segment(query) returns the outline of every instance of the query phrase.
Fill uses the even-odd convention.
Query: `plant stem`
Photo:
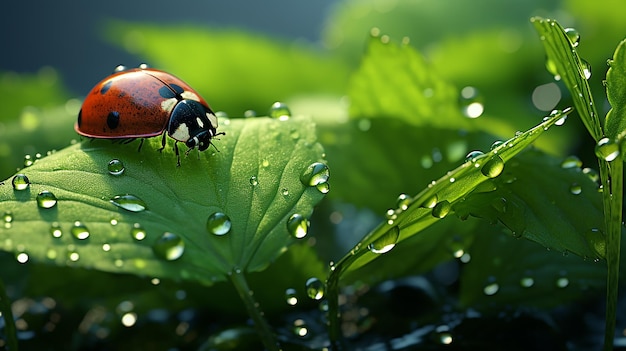
[[[8,350],[13,351],[18,351],[18,346],[16,329],[12,312],[11,305],[10,301],[6,293],[6,290],[2,279],[0,279],[0,313],[1,311],[5,322],[5,326],[7,337],[7,342]]]
[[[255,300],[253,296],[253,292],[249,287],[243,273],[240,269],[234,269],[230,274],[230,279],[237,291],[254,323],[255,328],[266,350],[271,351],[280,351],[281,348],[274,335],[269,325],[263,316],[263,312],[260,310],[259,305]]]
[[[603,160],[600,161],[601,174],[605,174],[608,176],[602,176],[604,212],[605,212],[606,244],[607,276],[607,289],[604,344],[604,351],[613,351],[618,295],[620,255],[622,227],[623,187],[623,162],[621,158],[614,161],[610,164]]]

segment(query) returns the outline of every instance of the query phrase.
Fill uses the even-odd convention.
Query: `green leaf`
[[[467,128],[469,124],[468,118],[463,117],[458,101],[459,97],[458,92],[455,87],[442,80],[425,62],[419,53],[407,44],[398,45],[389,41],[388,37],[373,37],[370,41],[367,53],[359,69],[352,77],[350,83],[349,95],[351,104],[350,109],[350,115],[355,118],[369,118],[392,117],[401,119],[418,126],[427,125],[442,127]]]
[[[9,179],[0,188],[0,202],[5,212],[5,226],[0,229],[0,249],[15,252],[19,259],[164,278],[185,279],[207,283],[223,279],[225,274],[236,268],[249,271],[260,271],[282,253],[295,238],[287,230],[287,222],[293,214],[300,214],[304,220],[311,215],[312,206],[324,196],[317,188],[303,185],[300,176],[312,163],[320,161],[324,150],[316,141],[314,125],[306,118],[292,118],[286,121],[266,118],[223,120],[220,130],[227,133],[214,143],[219,151],[194,152],[182,160],[182,166],[177,168],[170,138],[165,150],[159,154],[160,138],[147,139],[139,153],[136,144],[114,144],[106,140],[89,141],[66,148],[40,160],[22,171],[32,182],[26,190],[14,190]],[[216,213],[224,213],[232,225],[225,235],[209,233],[208,219]],[[123,174],[116,176],[109,173],[108,165],[112,159],[119,159],[124,165]],[[37,195],[48,190],[58,199],[57,204],[43,203],[38,207]],[[145,231],[145,238],[130,235],[138,225]],[[120,207],[110,201],[122,195],[116,200]]]
[[[130,52],[138,55],[151,66],[169,71],[187,82],[205,98],[214,110],[237,115],[249,109],[256,110],[259,115],[264,115],[274,101],[287,101],[291,97],[304,94],[325,94],[339,96],[344,94],[350,67],[336,57],[331,57],[315,47],[304,43],[289,43],[258,34],[246,33],[240,30],[229,30],[198,26],[169,26],[112,21],[107,25],[105,35],[112,44],[124,47]]]
[[[603,137],[601,126],[595,104],[593,100],[587,78],[587,74],[591,74],[590,67],[579,56],[576,49],[577,43],[572,42],[561,25],[556,21],[539,17],[532,17],[531,21],[539,34],[548,58],[546,65],[551,73],[560,78],[570,92],[572,96],[576,110],[580,116],[590,135],[597,141]]]
[[[571,252],[579,256],[595,260],[604,258],[606,249],[605,236],[603,232],[603,218],[602,199],[598,189],[597,179],[593,179],[572,162],[565,162],[537,151],[526,151],[507,164],[507,168],[501,176],[493,180],[492,187],[483,191],[476,190],[463,201],[454,206],[456,213],[463,218],[472,215],[488,219],[492,222],[499,220],[509,228],[515,237],[522,237],[538,243],[549,249],[566,253]]]
[[[613,59],[609,61],[610,67],[606,76],[606,89],[608,101],[611,106],[611,110],[607,113],[605,123],[605,130],[608,137],[614,140],[620,140],[625,137],[626,129],[626,39],[617,46],[614,54]],[[622,152],[622,158],[626,157]]]

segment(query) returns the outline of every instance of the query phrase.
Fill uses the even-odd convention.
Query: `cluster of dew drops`
[[[158,258],[168,261],[173,261],[182,257],[185,251],[185,242],[179,234],[164,231],[152,245],[153,252]],[[301,183],[306,187],[313,187],[325,195],[329,190],[329,170],[326,164],[321,162],[314,162],[304,169],[300,176]],[[231,232],[232,224],[231,220],[227,214],[218,211],[211,214],[207,217],[206,228],[207,232],[218,237],[224,236]],[[126,211],[137,213],[148,210],[148,205],[139,197],[132,194],[119,194],[110,198],[110,203]],[[297,213],[292,213],[286,222],[286,229],[293,238],[300,239],[306,237],[310,225],[308,220],[304,215]],[[43,211],[55,209],[59,200],[51,191],[43,190],[36,195],[36,203],[38,208]],[[275,102],[270,109],[270,116],[281,121],[288,120],[292,114],[285,103]],[[80,221],[75,221],[72,225],[69,232],[78,240],[83,241],[88,239],[91,233],[86,224]],[[106,166],[109,175],[113,177],[122,177],[128,172],[122,160],[116,159],[111,159]],[[19,173],[12,178],[12,185],[15,192],[24,192],[30,188],[31,182],[25,173]],[[131,227],[130,236],[136,241],[143,241],[148,235],[142,225],[135,222]],[[65,234],[59,222],[51,222],[49,233],[55,238],[60,238]],[[81,259],[75,245],[69,245],[67,256],[68,262],[75,262]],[[4,229],[10,229],[14,221],[14,214],[8,211],[3,214]],[[25,250],[18,249],[17,260],[21,263],[26,263],[29,258]],[[254,174],[249,180],[252,188],[259,186],[260,180]],[[48,258],[57,259],[57,252],[49,249]],[[283,188],[279,192],[284,196],[289,196],[289,189]],[[255,117],[256,113],[252,111],[246,111],[245,117]],[[28,156],[25,160],[26,168],[34,163]],[[111,250],[111,245],[105,243],[102,248],[105,252]],[[263,159],[261,166],[266,167],[270,164],[269,160]],[[297,131],[291,131],[291,136],[297,140]],[[122,260],[116,260],[116,266],[124,265]],[[111,225],[118,225],[117,220],[111,219]],[[224,117],[228,120],[224,113],[219,113]]]

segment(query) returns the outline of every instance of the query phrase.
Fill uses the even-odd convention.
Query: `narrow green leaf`
[[[459,94],[455,87],[440,78],[426,63],[423,57],[413,48],[407,44],[398,45],[389,41],[388,37],[373,37],[370,41],[367,53],[362,62],[359,69],[352,77],[348,94],[351,102],[350,115],[356,118],[369,118],[392,117],[401,119],[418,126],[427,125],[454,128],[469,128],[469,119],[464,117],[459,106]]]
[[[312,206],[324,196],[317,188],[303,184],[299,177],[313,163],[322,161],[323,148],[316,141],[314,125],[306,118],[294,118],[284,121],[266,118],[224,120],[220,129],[227,134],[214,142],[219,151],[193,152],[183,158],[181,167],[177,167],[171,139],[163,152],[159,154],[160,138],[147,139],[139,153],[136,144],[114,144],[106,140],[86,141],[59,151],[34,163],[21,171],[31,182],[25,190],[14,190],[11,178],[0,185],[0,198],[5,224],[0,230],[0,249],[15,252],[17,259],[166,278],[185,279],[207,283],[224,279],[225,274],[236,268],[248,271],[260,271],[281,254],[295,238],[288,231],[287,221],[296,214],[305,219],[311,215]],[[109,165],[112,160],[121,160],[124,169],[118,164]]]
[[[611,110],[607,113],[605,123],[605,130],[608,137],[614,140],[620,140],[625,137],[626,129],[626,39],[617,46],[612,59],[609,62],[610,67],[606,76],[606,91],[608,100],[611,106]],[[626,157],[626,153],[622,152],[622,158]]]
[[[595,104],[591,95],[589,84],[587,78],[591,73],[591,68],[579,56],[576,49],[576,44],[571,41],[565,31],[559,23],[553,20],[539,17],[532,17],[531,21],[539,34],[547,55],[547,66],[550,72],[563,81],[566,86],[571,93],[575,107],[583,122],[592,137],[597,141],[601,139],[603,135],[598,115]]]

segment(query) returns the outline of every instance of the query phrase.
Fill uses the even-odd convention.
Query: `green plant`
[[[217,149],[184,158],[178,169],[170,142],[162,155],[157,152],[160,140],[148,140],[139,153],[134,144],[112,144],[104,140],[87,141],[56,151],[19,171],[30,179],[10,177],[0,188],[4,225],[0,230],[0,249],[13,253],[18,262],[33,264],[28,273],[42,292],[58,287],[60,274],[72,283],[87,279],[110,281],[89,293],[118,301],[133,293],[142,296],[134,309],[118,305],[122,317],[160,304],[154,290],[173,291],[182,286],[197,298],[176,304],[198,308],[203,296],[216,296],[205,304],[231,312],[239,310],[220,282],[229,280],[244,303],[266,349],[278,349],[275,333],[285,336],[267,324],[255,297],[267,311],[285,314],[285,306],[273,307],[271,299],[310,278],[305,293],[315,300],[327,297],[330,343],[345,343],[339,324],[341,287],[357,287],[430,271],[444,261],[463,261],[457,309],[475,308],[486,313],[508,304],[546,308],[578,299],[607,284],[607,300],[605,349],[612,349],[619,277],[622,198],[623,117],[625,69],[624,42],[618,46],[606,78],[607,96],[612,107],[602,127],[588,80],[588,66],[578,57],[576,33],[551,20],[531,19],[548,54],[548,68],[570,90],[574,107],[557,110],[524,132],[506,134],[512,127],[488,112],[489,102],[479,94],[459,98],[460,86],[443,77],[406,39],[400,44],[374,28],[365,56],[348,83],[349,117],[337,118],[343,109],[333,103],[314,119],[299,116],[231,118],[222,115],[220,124],[227,135],[215,142]],[[555,156],[572,137],[557,134],[578,113],[598,147],[599,173],[583,166],[577,157]],[[356,228],[350,245],[341,245],[327,234],[335,229],[317,217],[309,218],[326,193],[319,209],[334,214],[335,222],[343,220],[346,203],[371,209],[381,215],[365,216],[374,229],[359,227],[363,218],[347,219],[348,226]],[[321,79],[307,69],[315,65],[303,55],[301,61],[304,80],[319,89]],[[339,60],[324,61],[324,77],[347,71]],[[325,100],[315,96],[294,101],[290,106],[316,106]],[[308,232],[318,227],[316,246],[310,245]],[[80,296],[70,296],[67,304],[80,305]],[[13,257],[5,258],[6,265],[19,270]],[[6,295],[1,295],[0,307],[7,312]],[[604,278],[602,260],[607,260],[608,274]],[[466,113],[470,105],[480,109],[478,113]],[[19,282],[19,277],[9,275],[3,280]],[[528,149],[542,135],[540,147]],[[503,235],[500,221],[513,235]],[[325,292],[320,279],[328,273]],[[161,55],[163,65],[173,50]],[[116,36],[127,30],[118,24]],[[327,270],[321,262],[334,261]],[[8,347],[16,348],[13,336]]]

